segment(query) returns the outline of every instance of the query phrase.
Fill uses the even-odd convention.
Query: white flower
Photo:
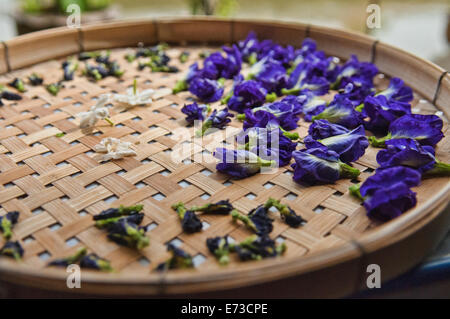
[[[137,88],[137,83],[135,79],[134,81],[133,88],[128,89],[126,94],[115,94],[111,97],[114,101],[119,102],[128,106],[128,107],[132,107],[138,105],[146,105],[152,103],[151,97],[155,92],[154,90],[150,89],[145,90],[141,93]]]
[[[95,151],[101,153],[107,153],[101,156],[101,161],[107,161],[113,159],[120,159],[126,156],[135,156],[136,152],[131,148],[132,143],[120,141],[120,139],[109,137],[108,138],[104,138],[101,142],[94,147]]]
[[[89,111],[85,112],[82,112],[77,115],[81,117],[80,124],[80,128],[86,128],[93,127],[100,119],[104,119],[112,125],[114,124],[109,120],[109,109],[105,106],[108,101],[109,97],[108,95],[104,95],[99,98],[96,104],[91,107]]]

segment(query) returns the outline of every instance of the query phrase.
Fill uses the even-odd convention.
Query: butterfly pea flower
[[[314,66],[306,61],[301,63],[300,63],[290,75],[288,80],[287,87],[282,89],[281,93],[285,95],[298,95],[307,90],[313,93],[318,96],[323,95],[327,93],[329,89],[329,83],[324,77],[318,76],[314,74]]]
[[[260,52],[259,58],[268,57],[274,60],[278,61],[285,67],[289,67],[295,56],[295,51],[293,47],[289,45],[285,47],[278,44],[274,44],[272,47],[265,52]]]
[[[221,200],[215,203],[209,203],[202,206],[197,206],[191,207],[190,211],[198,211],[202,212],[206,214],[225,215],[228,215],[233,209],[233,207],[229,200]]]
[[[198,105],[196,101],[194,103],[186,105],[186,103],[181,110],[182,113],[186,114],[186,120],[191,126],[196,120],[199,121],[203,121],[206,117],[207,113],[211,110],[210,109],[209,105],[203,104]]]
[[[111,76],[117,77],[119,78],[123,75],[125,71],[121,69],[119,64],[115,61],[111,61],[111,62],[107,64],[108,69],[110,77]]]
[[[218,101],[222,97],[224,90],[223,81],[217,81],[206,78],[196,77],[190,81],[189,86],[189,90],[192,94],[196,95],[199,99],[207,103],[212,102]]]
[[[147,105],[152,103],[152,97],[155,92],[153,89],[148,89],[141,92],[139,90],[137,87],[137,81],[135,78],[133,82],[133,87],[128,89],[126,94],[116,94],[112,95],[111,99],[116,102],[120,103],[128,108],[133,107],[139,105],[144,106],[142,105]]]
[[[232,79],[234,76],[238,75],[241,69],[242,59],[241,53],[236,45],[231,46],[233,47],[222,47],[223,51],[226,53],[226,57],[223,56],[221,52],[216,52],[211,54],[204,60],[202,74],[209,79],[216,80],[220,78]]]
[[[273,220],[268,215],[268,207],[261,205],[251,210],[248,215],[241,214],[236,210],[232,210],[231,214],[233,222],[237,222],[239,220],[248,228],[254,232],[258,234],[266,234],[270,233],[273,229]]]
[[[241,53],[243,60],[251,65],[255,64],[257,62],[257,58],[259,49],[259,42],[254,32],[249,32],[249,33],[246,38],[246,39],[239,41],[237,45]]]
[[[373,95],[375,90],[372,86],[372,83],[366,83],[369,81],[365,79],[365,82],[357,81],[351,82],[346,85],[343,89],[338,89],[339,95],[349,99],[357,111],[363,111],[364,103],[363,103],[366,98]]]
[[[31,85],[35,86],[42,85],[43,81],[43,77],[36,73],[32,73],[28,78],[29,81]]]
[[[339,155],[339,159],[345,163],[353,162],[360,158],[365,153],[365,149],[370,145],[365,135],[364,127],[362,125],[346,133],[332,136],[322,139],[314,140],[309,134],[304,140],[306,148],[327,148],[335,152]]]
[[[22,93],[26,92],[25,84],[24,83],[21,79],[17,78],[15,78],[12,82],[8,83],[8,85],[16,89],[20,92]]]
[[[275,160],[265,160],[261,158],[255,154],[249,151],[245,150],[230,150],[223,148],[217,148],[213,156],[221,161],[216,165],[216,169],[220,172],[228,175],[236,179],[240,179],[248,177],[254,175],[260,171],[262,167],[269,167],[275,165]]]
[[[223,129],[230,121],[231,123],[231,117],[235,117],[234,116],[233,114],[229,112],[227,108],[218,111],[215,109],[202,124],[202,128],[195,133],[199,137],[204,135],[208,129],[213,128]]]
[[[59,92],[64,86],[62,82],[55,82],[57,83],[52,83],[47,85],[46,88],[47,91],[54,96],[57,96]]]
[[[63,73],[63,77],[64,81],[69,81],[73,80],[74,76],[75,73],[78,68],[78,62],[77,62],[73,60],[67,60],[69,61],[65,61],[62,63]]]
[[[274,115],[278,118],[285,116],[296,116],[302,113],[303,105],[307,97],[304,96],[288,96],[279,101],[274,102],[270,103],[267,103],[259,107],[252,108],[252,112],[255,112],[261,110],[268,112]]]
[[[433,147],[428,145],[421,145],[416,141],[412,139],[394,139],[385,141],[386,149],[380,150],[377,154],[377,161],[381,168],[384,168],[398,166],[406,166],[416,169],[422,173],[426,173],[427,176],[446,176],[450,175],[450,164],[444,163],[435,158],[435,152]]]
[[[96,221],[103,220],[112,218],[126,216],[139,213],[143,209],[143,205],[141,204],[137,204],[139,205],[129,206],[124,206],[122,205],[118,208],[111,208],[104,210],[100,213],[92,217]]]
[[[312,121],[312,117],[319,114],[324,111],[327,106],[327,102],[314,94],[314,93],[307,90],[300,95],[299,98],[303,98],[302,111],[303,116],[305,120],[306,121],[310,122]]]
[[[183,269],[194,268],[194,264],[192,258],[192,256],[183,250],[178,248],[171,244],[167,245],[167,250],[173,255],[167,261],[162,263],[157,266],[155,270],[160,272],[169,270],[174,269]]]
[[[294,228],[298,228],[305,220],[299,215],[290,207],[287,205],[281,204],[279,200],[276,200],[270,197],[266,203],[266,207],[268,206],[272,206],[276,208],[280,214],[282,219],[286,222],[285,223]]]
[[[95,59],[102,54],[100,51],[95,51],[91,52],[81,52],[78,56],[78,60],[81,61],[85,61],[91,59]]]
[[[92,253],[83,257],[80,261],[80,268],[93,269],[108,272],[114,271],[113,270],[109,261],[93,253]]]
[[[399,78],[392,78],[388,87],[388,88],[377,93],[376,96],[380,96],[381,95],[386,97],[389,101],[394,100],[400,102],[405,102],[407,103],[413,100],[413,92],[411,88],[405,85],[403,81]]]
[[[119,217],[114,217],[106,219],[98,220],[96,222],[96,227],[109,229],[110,226],[114,224],[123,219],[125,222],[129,223],[133,223],[137,225],[140,225],[144,217],[144,213],[134,213],[127,216]]]
[[[267,91],[259,82],[252,80],[247,80],[249,81],[244,81],[236,85],[233,90],[233,94],[228,101],[228,106],[230,109],[239,113],[243,113],[247,109],[256,107],[262,105],[266,101]]]
[[[348,83],[357,82],[363,82],[367,85],[373,86],[373,77],[378,73],[378,69],[374,64],[367,62],[360,62],[356,56],[357,55],[352,55],[347,61],[346,63],[339,68],[337,73],[335,82],[331,86],[332,89],[340,88],[344,88]]]
[[[69,265],[78,263],[82,258],[86,256],[87,252],[87,248],[83,247],[79,249],[78,249],[74,255],[68,257],[52,260],[54,261],[49,262],[47,266],[67,267]]]
[[[87,63],[86,62],[85,69],[83,70],[83,74],[96,81],[98,81],[108,76],[109,75],[109,71],[107,69],[105,65],[101,64],[94,66]]]
[[[345,134],[351,131],[342,125],[330,123],[328,120],[316,120],[309,126],[308,133],[314,140],[318,140],[327,138],[332,136],[344,134]]]
[[[359,176],[360,172],[359,170],[348,165],[339,160],[339,155],[334,151],[321,148],[315,148],[311,149],[306,149],[292,152],[295,163],[291,165],[294,170],[293,180],[298,183],[302,182],[306,182],[310,184],[329,183],[333,183],[339,179],[346,178],[355,178]]]
[[[284,243],[276,245],[274,240],[273,240],[266,234],[262,234],[258,235],[253,235],[248,237],[237,245],[234,245],[233,249],[238,255],[241,261],[256,260],[261,260],[261,259],[274,257],[282,255],[286,250],[286,244]]]
[[[280,62],[275,60],[268,57],[265,57],[256,63],[252,66],[247,77],[247,81],[252,79],[257,81],[269,92],[280,93],[282,88],[286,86],[287,79],[286,74],[286,70]]]
[[[15,211],[11,212],[8,212],[5,216],[0,216],[0,229],[3,233],[3,237],[6,239],[10,239],[12,236],[12,228],[18,221],[19,216],[19,212]]]
[[[420,185],[421,176],[420,172],[412,168],[400,166],[385,168],[376,170],[375,174],[371,176],[361,185],[354,186],[351,192],[362,198],[364,207],[366,208],[368,217],[377,219],[383,221],[387,221],[399,216],[406,211],[416,205],[416,194],[409,188]]]
[[[219,237],[207,238],[206,243],[207,246],[209,250],[218,260],[220,265],[225,265],[229,263],[229,255],[232,245],[228,242],[228,238],[227,236],[221,237],[217,236]]]
[[[201,75],[201,71],[198,66],[198,62],[194,62],[189,68],[187,72],[182,79],[177,81],[173,89],[172,88],[172,93],[175,94],[183,91],[187,91],[189,87],[189,83],[196,77]]]
[[[8,240],[0,250],[0,256],[5,256],[14,258],[16,261],[20,261],[23,257],[24,251],[21,245],[18,241],[13,242]]]
[[[0,106],[4,105],[2,99],[9,100],[21,100],[22,98],[20,95],[7,90],[6,90],[4,85],[0,85]]]
[[[407,114],[411,114],[411,107],[409,103],[396,101],[397,100],[388,100],[383,94],[378,96],[372,97],[370,96],[365,99],[364,104],[364,113],[368,116],[369,120],[365,122],[366,128],[376,133],[386,133],[388,129],[391,122],[400,117]]]
[[[243,124],[243,128],[246,129],[253,127],[259,127],[263,128],[267,126],[269,122],[276,121],[279,125],[279,126],[285,130],[292,130],[298,127],[299,116],[297,116],[292,113],[288,112],[284,113],[278,117],[272,113],[261,109],[257,111],[253,112],[252,110],[245,110],[245,120]]]
[[[176,210],[177,213],[181,221],[181,224],[184,232],[188,233],[192,233],[199,232],[201,231],[203,227],[202,223],[195,213],[195,212],[191,210],[187,210],[185,206],[182,202],[180,202],[173,205],[172,204],[172,209]]]
[[[135,215],[131,215],[126,218],[121,218],[107,227],[108,231],[108,238],[113,241],[120,245],[123,245],[127,247],[135,248],[139,250],[144,248],[149,245],[149,238],[144,235],[146,231],[145,227],[140,227],[132,221],[130,217]]]
[[[101,140],[99,144],[95,145],[94,150],[99,153],[105,153],[100,157],[100,161],[103,162],[105,161],[121,159],[128,156],[135,156],[137,155],[136,151],[131,148],[132,143],[121,141],[120,139],[109,137]]]
[[[434,146],[445,136],[442,132],[443,123],[442,119],[435,115],[407,114],[397,119],[390,124],[388,134],[380,139],[373,136],[369,136],[369,141],[373,147],[385,147],[385,141],[392,139],[398,139],[409,138],[414,139],[422,145],[427,145]]]
[[[357,127],[363,123],[363,117],[361,113],[356,111],[355,110],[351,102],[347,98],[336,95],[334,99],[329,106],[325,108],[322,112],[312,117],[313,121],[321,119],[325,119],[332,123],[338,124],[346,127],[351,129]]]

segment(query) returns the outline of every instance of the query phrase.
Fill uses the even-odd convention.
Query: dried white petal
[[[109,97],[108,95],[104,95],[99,98],[96,104],[91,107],[89,111],[80,113],[77,115],[81,118],[80,121],[80,128],[84,128],[93,127],[100,119],[104,119],[109,117],[109,109],[105,106],[108,101]]]
[[[152,101],[151,97],[154,93],[155,91],[151,89],[144,90],[143,92],[139,92],[136,88],[136,90],[133,88],[131,88],[127,90],[127,94],[114,94],[112,97],[113,100],[117,102],[121,103],[129,107],[131,107],[139,105],[146,105],[152,103]]]
[[[108,138],[104,138],[101,142],[94,147],[95,151],[101,153],[107,153],[101,156],[101,161],[107,161],[113,159],[120,159],[127,156],[135,156],[136,152],[131,148],[132,143],[120,141],[120,139],[109,137]]]

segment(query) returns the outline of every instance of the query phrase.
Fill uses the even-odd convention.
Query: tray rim
[[[446,186],[420,207],[418,207],[388,223],[382,225],[343,245],[304,256],[298,259],[290,259],[285,261],[275,260],[262,261],[252,267],[249,271],[236,273],[233,269],[223,269],[223,272],[210,274],[208,272],[194,273],[188,276],[175,273],[169,273],[163,276],[149,273],[145,278],[119,274],[102,274],[86,272],[83,275],[83,283],[87,283],[81,293],[103,290],[101,286],[105,284],[111,287],[116,286],[118,293],[124,285],[134,285],[134,294],[147,294],[176,293],[184,290],[177,287],[181,285],[189,292],[217,290],[258,284],[293,276],[304,275],[328,267],[333,267],[347,261],[359,262],[366,255],[379,251],[396,243],[414,233],[417,225],[426,225],[444,213],[442,206],[450,200],[450,179]],[[371,50],[375,46],[382,44],[398,55],[406,55],[417,63],[424,64],[435,72],[443,74],[438,81],[433,99],[435,103],[442,91],[441,85],[443,77],[449,77],[442,68],[424,59],[390,45],[385,44],[365,35],[344,30],[298,23],[258,19],[227,19],[206,17],[186,18],[167,18],[127,20],[97,24],[84,25],[80,30],[68,29],[64,27],[35,32],[4,42],[5,49],[16,42],[26,45],[30,41],[35,41],[40,38],[49,38],[67,35],[73,36],[77,35],[80,52],[84,47],[82,42],[88,32],[96,32],[110,28],[125,28],[134,25],[192,23],[200,22],[205,23],[212,22],[222,24],[259,24],[267,27],[296,28],[306,36],[313,30],[347,37],[357,42],[371,43]],[[0,259],[0,278],[7,281],[13,282],[25,277],[29,279],[30,284],[42,284],[41,280],[47,280],[53,283],[55,290],[59,287],[67,289],[65,285],[66,273],[48,269],[33,269],[28,266],[19,265],[8,260]],[[443,109],[434,103],[436,107],[440,109],[448,116],[450,109],[450,105],[444,105]],[[219,281],[220,285],[207,284],[198,289],[192,285],[203,284]],[[9,57],[6,58],[7,69],[10,69]],[[431,100],[431,95],[425,97]],[[270,271],[276,268],[276,272]]]

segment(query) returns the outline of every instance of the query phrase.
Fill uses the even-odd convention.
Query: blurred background
[[[78,3],[83,11],[82,16],[83,22],[122,18],[138,18],[164,16],[185,16],[193,14],[202,14],[246,18],[264,18],[303,22],[348,29],[369,34],[385,42],[395,45],[436,63],[448,70],[450,69],[450,0],[444,0],[313,0],[207,0],[0,0],[0,40],[6,40],[20,33],[24,33],[65,23],[64,10],[71,3]],[[367,29],[366,20],[369,15],[366,11],[369,4],[378,4],[381,9],[381,29]]]

